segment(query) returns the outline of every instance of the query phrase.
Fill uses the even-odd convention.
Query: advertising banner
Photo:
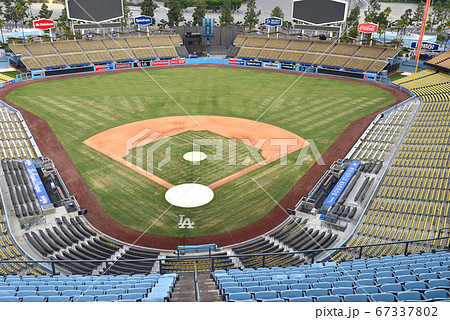
[[[246,61],[246,65],[249,66],[256,67],[260,67],[262,66],[262,62],[256,61]]]
[[[115,65],[115,69],[119,69],[132,68],[132,63],[116,63]]]
[[[359,32],[368,33],[376,33],[378,29],[378,25],[370,22],[365,23],[359,24],[358,29]]]
[[[295,70],[295,65],[289,64],[281,64],[281,69],[290,70]]]
[[[148,67],[152,66],[152,65],[151,61],[143,61],[141,62],[133,63],[133,67],[135,68],[142,67]]]
[[[33,161],[30,159],[25,159],[27,160],[23,160],[24,165],[32,183],[35,192],[40,204],[43,206],[46,205],[51,204],[51,202],[46,191],[39,175]]]
[[[152,23],[152,18],[148,16],[139,16],[134,18],[134,23],[137,25],[148,25]]]
[[[329,206],[333,206],[348,184],[360,165],[360,161],[352,161],[351,163],[339,180],[331,192],[325,200],[323,204]]]
[[[156,61],[152,61],[152,66],[162,66],[169,65],[169,61],[167,60],[158,60]]]
[[[275,63],[264,63],[264,67],[267,68],[275,69],[279,69],[279,64]]]
[[[107,64],[109,65],[99,65],[95,66],[95,71],[99,71],[114,70],[114,67],[115,66]]]
[[[184,59],[173,59],[175,60],[170,60],[170,65],[179,65],[186,64],[186,60]]]
[[[53,20],[45,19],[39,19],[41,20],[37,20],[33,21],[34,28],[38,29],[45,30],[51,29],[55,27],[55,24]]]

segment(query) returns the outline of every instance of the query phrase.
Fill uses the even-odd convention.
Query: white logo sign
[[[190,218],[187,218],[183,219],[184,217],[184,215],[180,215],[180,222],[178,224],[180,229],[181,228],[186,228],[186,227],[191,229],[194,228],[194,222],[191,222]]]

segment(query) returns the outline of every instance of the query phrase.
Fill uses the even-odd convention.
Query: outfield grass
[[[246,147],[243,143],[236,141],[208,131],[187,131],[168,138],[161,147],[157,142],[150,143],[146,145],[131,149],[129,154],[124,158],[127,160],[175,185],[195,182],[199,184],[208,185],[256,163],[256,162],[249,149],[253,149],[261,156],[260,150],[250,146]],[[198,146],[205,142],[215,144],[213,145],[202,145],[200,151],[209,156],[205,160],[195,163],[189,162],[183,158],[184,154],[194,151],[194,143]],[[170,147],[170,162],[164,163],[168,159],[166,152]],[[153,154],[153,158],[149,158],[149,154]],[[234,143],[230,146],[230,141]]]
[[[204,207],[188,209],[171,207],[155,224],[154,221],[170,206],[164,198],[165,188],[83,144],[84,140],[108,129],[135,121],[168,116],[186,115],[174,101],[143,71],[116,74],[108,74],[36,83],[19,88],[8,95],[7,99],[45,119],[52,128],[106,213],[120,223],[136,230],[143,231],[154,222],[148,233],[171,236],[195,236],[208,235],[230,231],[243,227],[260,219],[272,210],[276,204],[265,192],[279,202],[312,164],[312,160],[306,161],[300,166],[294,165],[300,151],[288,155],[288,165],[284,166],[277,161],[215,189],[215,199]],[[259,121],[286,129],[306,139],[313,139],[320,152],[324,152],[351,122],[395,102],[394,97],[382,89],[368,85],[302,76],[280,99],[281,94],[297,79],[298,75],[236,69],[193,67],[194,68],[148,70],[149,74],[192,116],[201,115],[230,116],[254,120],[264,114]],[[195,229],[178,229],[179,214],[184,214],[195,222]]]

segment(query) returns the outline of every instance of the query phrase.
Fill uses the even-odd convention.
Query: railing
[[[199,288],[198,276],[197,267],[197,262],[195,262],[194,265],[194,280],[195,298],[196,302],[201,302],[201,298]]]
[[[365,248],[376,247],[380,247],[405,244],[405,248],[402,252],[406,255],[409,254],[408,250],[412,244],[442,240],[446,239],[450,239],[450,236],[441,237],[425,239],[409,240],[394,242],[343,247],[317,249],[288,252],[240,255],[227,255],[226,258],[238,258],[261,257],[261,267],[266,267],[268,258],[269,257],[298,254],[310,255],[311,264],[315,263],[315,258],[324,252],[334,251],[338,252],[342,250],[359,249],[359,253],[358,257],[362,259],[362,250]],[[149,259],[115,260],[44,260],[25,261],[7,260],[1,261],[2,264],[17,264],[21,263],[40,264],[49,264],[53,275],[57,274],[56,267],[59,265],[66,263],[80,263],[87,262],[100,264],[105,262],[106,268],[104,274],[108,274],[108,270],[116,263],[126,262],[130,263],[145,262],[154,262],[158,264],[159,273],[164,274],[163,261],[176,261],[181,262],[190,261],[194,261],[194,268],[196,271],[198,259],[211,259],[211,271],[215,270],[215,260],[223,260],[224,256],[202,256],[186,257],[179,259],[175,258],[153,259]],[[439,235],[445,229],[439,229]],[[436,249],[429,249],[432,251],[443,251]],[[323,259],[318,262],[323,262],[328,259]],[[448,245],[444,250],[449,250]]]

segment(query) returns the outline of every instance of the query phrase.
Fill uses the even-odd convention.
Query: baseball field
[[[195,122],[196,116],[209,116],[230,117],[262,122],[288,131],[308,141],[322,153],[329,147],[351,122],[394,103],[396,99],[385,90],[370,85],[318,78],[270,72],[210,67],[192,67],[105,74],[35,83],[23,86],[8,94],[8,100],[46,120],[52,129],[105,212],[117,222],[134,230],[163,236],[206,236],[239,229],[257,221],[269,213],[311,166],[315,161],[312,152],[295,151],[288,155],[286,165],[279,161],[274,161],[214,188],[214,200],[202,207],[186,209],[172,206],[164,198],[167,188],[109,156],[87,145],[85,141],[108,130],[150,119],[184,116]],[[188,131],[176,134],[153,155],[157,164],[167,157],[164,150],[170,146],[171,160],[165,165],[155,169],[154,174],[173,184],[195,182],[209,184],[257,163],[251,147],[238,140],[234,149],[228,147],[235,137],[220,135],[200,128],[199,131]],[[205,160],[196,166],[183,160],[183,154],[192,150],[192,139],[215,139],[224,145],[222,162]],[[189,217],[196,225],[191,229],[180,229],[178,225],[180,214]],[[137,149],[130,148],[131,162],[136,163]],[[142,146],[151,149],[154,141]],[[237,161],[230,166],[231,154]],[[210,153],[215,151],[208,147],[203,152]]]

